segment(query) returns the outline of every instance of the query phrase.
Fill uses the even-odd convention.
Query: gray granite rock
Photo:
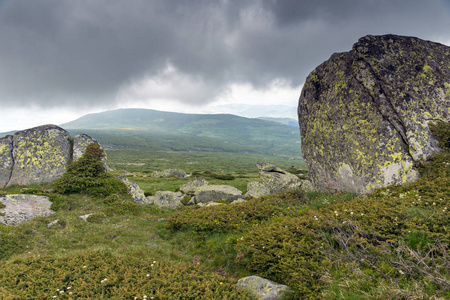
[[[147,202],[150,204],[154,204],[158,206],[173,208],[175,208],[184,205],[180,202],[185,198],[181,192],[161,191],[156,191],[155,196],[151,196],[147,197]]]
[[[116,176],[117,179],[119,179],[125,183],[127,187],[128,191],[128,192],[132,197],[134,202],[138,203],[139,204],[148,204],[148,201],[144,193],[137,184],[129,181],[126,177],[120,176]]]
[[[52,203],[48,197],[44,196],[20,194],[15,195],[8,195],[0,196],[0,201],[5,207],[0,209],[0,223],[7,225],[16,225],[24,223],[33,219],[37,217],[44,216],[49,216],[54,213],[50,208]]]
[[[246,199],[248,197],[252,197],[256,198],[268,195],[270,194],[270,189],[263,184],[259,182],[253,181],[247,183],[247,192],[245,195]]]
[[[276,283],[258,276],[251,276],[243,278],[238,280],[237,287],[239,289],[245,290],[259,299],[264,300],[277,300],[281,298],[284,294],[290,290],[289,286],[278,284]]]

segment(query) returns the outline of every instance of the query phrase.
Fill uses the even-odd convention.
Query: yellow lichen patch
[[[444,84],[445,88],[445,97],[448,99],[450,99],[450,83],[445,82]]]

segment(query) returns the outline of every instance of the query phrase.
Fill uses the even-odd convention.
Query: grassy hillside
[[[56,214],[14,227],[0,226],[0,299],[253,299],[249,294],[235,290],[237,278],[254,274],[291,286],[293,290],[285,299],[450,299],[449,213],[450,203],[450,126],[440,127],[441,146],[447,147],[446,151],[432,157],[420,166],[421,178],[415,182],[407,185],[394,185],[363,195],[346,193],[332,194],[299,191],[268,196],[242,203],[207,207],[187,207],[175,210],[159,208],[152,205],[139,205],[119,193],[104,197],[96,196],[95,184],[90,192],[81,194],[49,194]],[[46,185],[30,186],[28,193],[41,193],[52,186]],[[0,189],[1,194],[18,192],[22,187]],[[78,185],[80,176],[73,174],[72,178]],[[85,222],[78,216],[91,214]],[[57,220],[57,224],[48,228],[50,222]]]
[[[95,114],[87,115],[77,120],[60,125],[71,132],[84,132],[90,134],[101,142],[114,147],[132,145],[143,147],[153,150],[182,151],[207,151],[259,153],[269,155],[293,157],[301,155],[299,131],[292,127],[274,122],[258,119],[253,119],[221,114],[211,115],[171,113],[144,109],[122,109]]]

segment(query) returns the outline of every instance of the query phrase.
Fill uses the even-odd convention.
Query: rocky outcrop
[[[258,163],[257,166],[260,170],[259,174],[263,184],[265,186],[269,189],[271,193],[276,193],[296,190],[301,189],[310,190],[310,182],[307,180],[301,180],[295,175],[285,171],[272,164],[262,163]]]
[[[382,36],[367,36],[360,39],[349,52],[333,54],[330,59],[311,72],[306,81],[300,96],[298,110],[303,156],[309,167],[309,177],[317,189],[324,190],[363,192],[394,183],[406,183],[414,180],[419,176],[415,165],[440,149],[429,128],[429,124],[438,120],[450,121],[449,109],[450,105],[450,48],[440,44],[409,37],[390,35]]]
[[[77,160],[82,156],[86,149],[88,145],[93,143],[96,144],[102,148],[102,147],[98,141],[91,137],[85,134],[78,134],[80,135],[76,135],[73,139],[73,152],[72,150],[73,156],[73,161]],[[108,172],[109,168],[107,161],[106,153],[104,152],[105,155],[101,158],[101,161],[104,167]]]
[[[248,197],[252,197],[256,198],[268,195],[270,194],[270,189],[263,184],[255,181],[250,181],[252,182],[248,182],[247,187],[247,192],[245,195],[246,199]]]
[[[133,201],[139,204],[145,204],[149,203],[144,193],[137,184],[129,181],[126,177],[121,176],[117,176],[115,177],[123,182],[124,182],[127,187],[128,192],[131,196],[133,199]]]
[[[151,196],[147,197],[147,201],[149,204],[153,204],[159,206],[172,208],[176,208],[183,205],[181,201],[185,200],[184,199],[184,195],[180,192],[162,191],[156,191],[155,196]]]
[[[237,285],[236,285],[238,289],[245,290],[254,296],[258,299],[265,300],[274,300],[281,299],[281,297],[291,289],[288,286],[279,284],[258,276],[251,276],[239,279]]]
[[[206,185],[210,185],[209,184],[206,180],[202,178],[198,178],[185,184],[180,187],[180,190],[185,193],[193,193],[198,189]]]
[[[165,170],[156,170],[152,172],[151,176],[156,178],[165,177],[171,177],[169,176],[178,177],[185,177],[187,176],[186,172],[180,169],[167,169]]]
[[[60,178],[66,170],[68,165],[72,158],[71,153],[76,154],[75,159],[81,156],[86,147],[85,143],[91,141],[99,144],[95,140],[85,135],[78,136],[74,138],[73,145],[69,134],[63,129],[55,125],[45,125],[17,132],[13,136],[9,135],[0,139],[0,188],[16,184],[23,185],[34,183],[51,182]],[[104,165],[108,166],[105,159]]]
[[[50,208],[52,203],[47,196],[30,195],[20,194],[18,195],[8,195],[0,196],[0,202],[6,207],[0,208],[0,223],[7,225],[16,225],[24,223],[33,219],[40,216],[48,216],[54,213]]]

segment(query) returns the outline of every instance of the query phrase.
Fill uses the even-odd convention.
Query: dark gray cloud
[[[31,104],[42,106],[99,106],[111,104],[119,91],[128,85],[159,74],[169,65],[202,85],[199,93],[191,92],[179,96],[182,101],[199,103],[210,101],[231,83],[248,82],[261,89],[275,78],[287,79],[294,86],[301,84],[312,69],[325,60],[334,52],[349,50],[359,37],[369,34],[381,34],[390,33],[415,36],[426,39],[450,41],[450,8],[448,0],[341,0],[260,0],[193,0],[187,1],[177,0],[74,0],[2,0],[0,4],[0,103],[4,106],[23,106]]]

